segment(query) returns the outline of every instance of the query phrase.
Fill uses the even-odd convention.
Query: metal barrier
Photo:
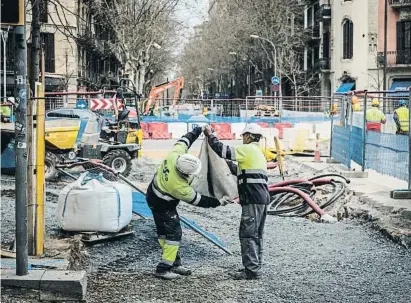
[[[411,139],[409,129],[405,131],[399,131],[399,122],[393,117],[399,115],[394,113],[399,107],[400,100],[405,100],[409,105],[411,101],[411,87],[409,92],[399,91],[358,91],[343,95],[339,106],[341,110],[338,117],[332,119],[331,157],[351,168],[351,161],[361,165],[363,171],[368,168],[380,173],[408,181],[408,189],[411,189],[410,143]],[[402,114],[408,122],[408,127],[411,123],[410,118],[410,105]],[[375,100],[379,100],[379,108],[372,109],[374,101],[374,107],[378,107]],[[407,126],[407,122],[402,121],[402,126]]]

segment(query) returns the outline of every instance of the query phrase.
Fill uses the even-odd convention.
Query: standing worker
[[[397,128],[396,134],[403,135],[408,135],[409,129],[409,110],[407,106],[407,101],[405,100],[400,100],[399,103],[399,108],[398,108],[394,111],[394,115],[393,117],[396,124]]]
[[[366,113],[366,121],[370,123],[380,123],[385,124],[386,122],[386,118],[384,114],[379,108],[380,104],[378,99],[374,98],[372,101],[372,108],[368,109]]]
[[[219,200],[214,198],[203,196],[196,192],[190,185],[194,175],[198,174],[201,169],[201,162],[197,157],[187,154],[188,150],[202,132],[202,127],[197,127],[182,137],[174,146],[172,150],[158,169],[154,177],[147,190],[147,203],[152,211],[157,231],[159,243],[162,249],[162,260],[157,266],[155,273],[155,277],[171,280],[179,278],[183,275],[187,276],[191,274],[191,271],[181,265],[181,259],[179,255],[179,245],[182,235],[182,231],[178,214],[176,208],[181,200],[192,205],[207,208],[212,207],[223,206],[232,202],[230,198],[224,197]]]
[[[267,211],[267,206],[270,200],[267,182],[267,164],[266,159],[260,148],[258,143],[262,137],[261,127],[257,125],[251,125],[247,125],[242,133],[243,140],[243,144],[234,148],[223,144],[213,135],[209,126],[206,126],[204,133],[208,138],[208,142],[211,148],[222,158],[229,160],[238,162],[237,173],[239,198],[242,209],[242,213],[239,234],[241,247],[242,261],[245,269],[229,274],[236,280],[249,280],[261,278],[261,273],[263,246],[263,234]]]

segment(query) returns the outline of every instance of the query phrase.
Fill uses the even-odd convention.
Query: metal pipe
[[[35,251],[36,255],[42,255],[44,250],[45,221],[44,220],[44,208],[45,176],[45,169],[44,165],[45,161],[45,110],[44,87],[37,83],[36,92],[37,92],[36,125],[36,191],[35,234]]]
[[[388,0],[385,0],[384,9],[384,56],[383,75],[383,90],[385,91],[387,88],[386,84],[387,68],[387,42],[388,28],[387,30],[388,24]]]
[[[408,135],[408,154],[409,152],[408,159],[408,190],[411,190],[411,149],[411,128],[410,130],[411,122],[411,87],[409,87],[409,100],[408,104],[409,116]]]
[[[366,171],[365,170],[365,165],[366,147],[366,127],[367,121],[366,121],[367,103],[367,91],[365,91],[364,101],[363,116],[363,121],[362,140],[363,147],[362,154],[362,172]]]
[[[333,101],[335,97],[335,95],[334,94],[331,100],[330,98],[330,108],[331,120],[331,124],[330,141],[330,152],[329,157],[332,158],[332,151],[333,135],[333,124],[334,120],[333,107]]]
[[[26,129],[27,93],[26,80],[27,68],[27,46],[25,26],[15,26],[16,49],[15,53],[16,83],[16,88],[18,101],[18,105],[16,111],[15,136],[15,145],[16,167],[15,177],[16,195],[16,203],[15,212],[16,228],[15,232],[16,236],[16,275],[22,276],[28,274],[28,269],[27,216],[27,152]]]

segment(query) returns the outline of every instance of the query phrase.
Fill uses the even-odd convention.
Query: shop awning
[[[391,93],[387,94],[388,96],[393,97],[400,97],[409,96],[409,88],[411,85],[411,81],[396,81],[394,80],[389,90],[392,91],[401,91],[396,93]]]
[[[356,82],[348,82],[346,83],[342,83],[336,91],[337,94],[341,94],[345,93],[349,91],[354,87],[355,83]]]

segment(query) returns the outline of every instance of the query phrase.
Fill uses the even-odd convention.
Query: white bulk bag
[[[107,232],[118,232],[130,223],[132,216],[132,191],[130,187],[120,183],[108,181],[101,176],[92,175],[87,172],[81,175],[79,179],[65,187],[59,194],[58,207],[58,219],[60,228],[67,231]]]

